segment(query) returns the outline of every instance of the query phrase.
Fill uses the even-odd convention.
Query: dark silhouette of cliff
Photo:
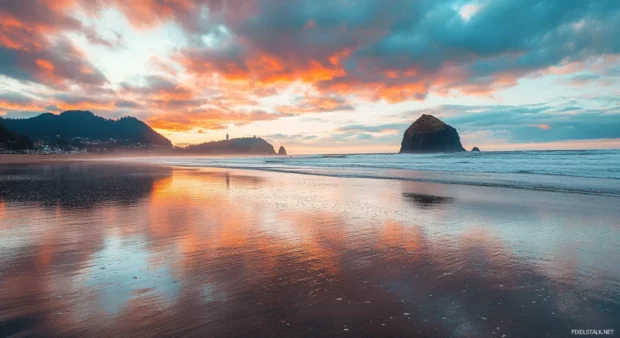
[[[424,114],[420,118],[413,123],[405,132],[402,140],[400,153],[422,153],[445,152],[460,152],[465,151],[460,141],[460,138],[456,129],[446,124],[433,116]]]
[[[276,153],[273,146],[263,139],[258,137],[248,137],[246,138],[238,138],[227,140],[215,141],[194,145],[190,145],[183,148],[177,148],[179,151],[198,154],[245,154],[268,155],[275,155]]]
[[[19,150],[32,149],[33,145],[32,141],[27,136],[21,135],[16,134],[8,130],[5,126],[2,119],[0,119],[0,149],[4,148],[11,150]]]
[[[281,146],[278,151],[278,155],[287,155],[287,153],[284,147],[282,146]]]
[[[41,141],[54,144],[57,139],[87,138],[91,140],[107,141],[111,139],[120,140],[127,144],[136,144],[155,145],[169,147],[173,146],[169,140],[155,131],[145,123],[133,117],[123,117],[117,120],[100,117],[88,111],[67,111],[58,115],[46,113],[28,119],[4,119],[4,123],[8,129],[19,134],[26,135],[34,141]]]

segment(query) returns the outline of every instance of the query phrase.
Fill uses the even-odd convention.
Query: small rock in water
[[[482,318],[481,319],[486,320],[488,319],[484,317],[480,317]]]
[[[336,298],[337,301],[340,301],[344,298]]]
[[[405,312],[404,315],[407,316],[410,314]]]
[[[137,276],[133,276],[133,279],[137,279],[138,277]]]

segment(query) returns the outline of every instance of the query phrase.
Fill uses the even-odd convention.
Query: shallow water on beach
[[[573,329],[620,329],[620,197],[396,180],[331,177],[233,169],[187,168],[130,164],[77,163],[52,165],[0,166],[0,336],[216,336],[220,337],[305,336],[569,337]]]

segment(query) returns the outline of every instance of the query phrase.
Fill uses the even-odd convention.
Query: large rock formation
[[[461,152],[465,151],[460,141],[460,138],[456,129],[446,124],[433,116],[424,114],[417,120],[405,131],[401,145],[400,153],[422,153],[445,152]]]
[[[287,155],[287,153],[284,147],[282,146],[281,146],[278,151],[278,155]]]
[[[473,147],[471,151],[472,152],[480,152],[480,149],[477,147]]]

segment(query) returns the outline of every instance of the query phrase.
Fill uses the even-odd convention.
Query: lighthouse
[[[226,137],[226,141],[229,141],[229,135],[227,132]]]

